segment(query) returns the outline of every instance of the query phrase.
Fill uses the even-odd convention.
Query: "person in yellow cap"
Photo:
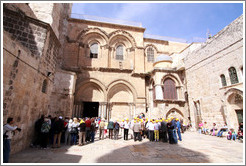
[[[132,128],[134,136],[134,140],[135,142],[138,138],[139,141],[142,141],[140,133],[141,129],[141,124],[138,122],[136,122],[139,121],[139,119],[136,119],[138,120],[136,121],[135,120]]]
[[[122,137],[124,133],[124,118],[121,123],[120,121],[120,131],[119,132]]]
[[[154,128],[154,138],[156,142],[159,141],[159,123],[158,125],[159,120],[155,120],[154,123],[155,121]]]
[[[179,138],[177,139],[180,141],[182,141],[181,134],[181,124],[178,118],[176,118],[176,122],[177,128],[176,126],[177,130],[177,133]]]
[[[152,121],[150,121],[148,126],[149,130],[149,141],[154,141],[154,123],[152,119],[150,120]]]
[[[163,117],[160,123],[160,128],[159,132],[160,136],[160,140],[163,142],[167,142],[167,123]]]
[[[177,144],[178,140],[177,139],[177,134],[176,133],[177,125],[175,120],[172,116],[171,120],[172,118],[171,123],[172,135],[173,141],[172,142],[173,144]]]
[[[79,129],[80,127],[79,134],[79,144],[77,145],[81,146],[85,144],[86,132],[86,125],[84,121],[83,122],[83,118],[80,122]]]
[[[128,117],[124,123],[124,140],[128,140],[128,136],[130,125],[130,124]]]

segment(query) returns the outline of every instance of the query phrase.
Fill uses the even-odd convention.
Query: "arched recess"
[[[144,48],[144,49],[147,56],[147,48],[152,47],[155,51],[155,55],[159,52],[156,46],[152,44],[147,44]]]
[[[116,87],[122,88],[120,89],[124,91],[132,94],[132,100],[128,100],[127,102],[133,102],[135,103],[137,95],[135,88],[128,82],[124,80],[116,80],[112,82],[108,85],[107,89],[108,99],[109,103],[110,102],[110,98],[112,98],[114,93],[112,92],[116,91],[120,91],[116,89],[118,88]],[[124,100],[119,100],[122,101]]]
[[[166,115],[166,118],[168,118],[172,117],[180,119],[184,119],[184,116],[182,112],[176,108],[173,108],[169,110]]]
[[[125,45],[129,47],[127,48],[136,47],[136,42],[132,35],[129,33],[123,30],[117,30],[112,32],[108,35],[109,37],[109,45],[113,47],[114,44],[118,42],[114,42],[120,39],[121,40],[123,40],[120,42],[124,41],[122,42],[126,41],[130,42],[130,45],[126,43],[128,45]]]
[[[173,80],[174,81],[176,86],[181,86],[181,81],[179,80],[180,79],[175,76],[171,74],[166,74],[161,80],[162,85],[163,83],[165,80],[165,79],[169,78]]]
[[[228,125],[237,130],[239,123],[243,121],[243,91],[239,89],[233,88],[231,88],[224,93],[225,101],[227,119],[226,120],[228,124]]]
[[[104,85],[99,81],[95,79],[89,79],[82,82],[77,85],[76,84],[75,97],[75,101],[79,101],[94,102],[105,102],[107,97],[106,96],[106,89]]]
[[[126,83],[126,81],[119,80],[110,84],[108,88],[108,93],[109,113],[109,117],[115,120],[118,119],[130,118],[134,115],[135,107],[136,93],[135,92],[129,83]]]
[[[105,31],[98,28],[88,28],[83,30],[78,34],[78,35],[76,40],[78,41],[82,41],[86,35],[90,34],[91,33],[99,34],[107,43],[108,39],[108,35]]]

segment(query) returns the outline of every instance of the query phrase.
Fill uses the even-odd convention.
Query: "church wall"
[[[196,103],[199,99],[200,104],[201,116],[203,121],[207,121],[209,126],[211,127],[213,122],[214,122],[222,126],[224,122],[227,122],[229,126],[234,127],[231,122],[230,125],[226,118],[225,114],[223,101],[225,97],[224,96],[225,91],[229,88],[236,88],[242,90],[243,86],[243,82],[242,73],[240,69],[243,65],[243,43],[242,39],[243,33],[243,17],[241,16],[221,31],[216,35],[203,44],[200,49],[198,49],[186,56],[185,61],[186,74],[187,86],[189,97],[190,107],[191,111],[191,115],[193,126],[195,126],[195,111],[194,100]],[[232,85],[231,86],[228,69],[232,66],[235,67],[237,72],[239,83]],[[228,87],[223,87],[220,78],[221,73],[225,75]]]
[[[12,140],[11,145],[12,146],[11,153],[15,153],[24,149],[32,143],[34,138],[34,126],[36,120],[43,114],[47,116],[50,110],[51,95],[54,87],[54,76],[56,68],[58,53],[60,47],[60,43],[51,26],[44,22],[37,20],[30,6],[26,4],[10,4],[4,5],[3,18],[3,60],[4,78],[3,85],[4,89],[3,96],[3,106],[4,123],[6,123],[7,117],[12,116],[16,123],[22,130],[20,133],[16,134]],[[44,89],[43,87],[44,79],[48,82]],[[42,92],[45,88],[46,90]]]

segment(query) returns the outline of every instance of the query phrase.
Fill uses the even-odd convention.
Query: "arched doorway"
[[[75,93],[75,100],[73,112],[73,116],[80,117],[97,117],[101,115],[101,110],[100,103],[103,103],[105,100],[105,91],[103,86],[102,86],[98,83],[94,81],[90,80],[91,81],[86,81],[81,84],[82,85],[77,85],[79,86]]]
[[[227,120],[231,127],[237,130],[238,127],[240,122],[243,122],[243,99],[242,92],[240,90],[234,89],[229,90],[231,91],[227,91],[227,103],[226,107],[227,111]]]
[[[166,115],[166,119],[169,118],[174,117],[172,118],[177,118],[181,120],[185,118],[184,117],[183,113],[179,110],[175,108],[173,108],[169,110]]]

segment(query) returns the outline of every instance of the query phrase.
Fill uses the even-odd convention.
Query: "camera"
[[[20,128],[15,129],[18,130],[19,132],[23,129]]]

